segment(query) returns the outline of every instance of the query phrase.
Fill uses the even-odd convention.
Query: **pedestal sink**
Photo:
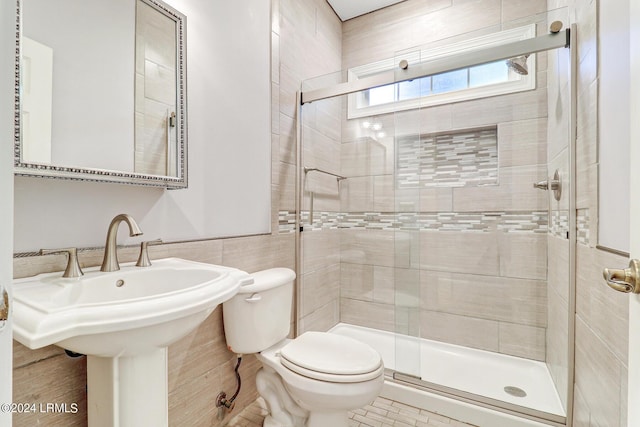
[[[96,269],[86,269],[84,277],[64,279],[60,273],[44,274],[14,281],[13,327],[15,340],[34,350],[52,344],[87,356],[88,409],[89,426],[168,426],[167,392],[167,347],[193,330],[204,321],[218,305],[234,296],[242,285],[253,283],[253,279],[246,273],[236,269],[175,258],[155,260],[152,266],[142,268],[124,263],[119,271],[104,273]]]

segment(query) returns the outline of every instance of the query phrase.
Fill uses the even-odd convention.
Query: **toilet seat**
[[[306,332],[280,349],[280,360],[282,365],[288,369],[303,376],[321,381],[341,383],[350,383],[367,381],[382,375],[384,368],[380,354],[370,347],[349,337],[326,333],[316,332]]]

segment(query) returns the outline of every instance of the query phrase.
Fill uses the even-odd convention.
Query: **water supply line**
[[[227,399],[227,394],[223,391],[218,394],[216,401],[216,406],[219,410],[218,411],[218,418],[221,419],[225,416],[225,410],[232,411],[235,406],[234,402],[239,394],[241,387],[241,377],[239,373],[239,369],[242,359],[242,355],[239,354],[237,358],[237,363],[234,370],[235,375],[237,384],[236,391],[230,399]]]

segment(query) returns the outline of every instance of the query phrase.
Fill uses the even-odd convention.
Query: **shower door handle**
[[[549,185],[547,180],[542,180],[544,181],[540,181],[533,184],[533,187],[539,189],[543,190],[547,190],[549,189]]]
[[[617,291],[625,293],[634,293],[636,294],[640,293],[640,261],[635,259],[634,259],[629,262],[629,268],[625,269],[614,269],[604,268],[603,272],[603,276],[608,286]]]
[[[562,184],[560,175],[559,170],[555,170],[553,178],[548,180],[545,180],[533,183],[533,187],[538,189],[545,190],[552,190],[555,200],[559,201],[561,197],[562,189]]]

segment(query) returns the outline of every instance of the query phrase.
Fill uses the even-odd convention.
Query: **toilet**
[[[287,338],[290,331],[295,272],[286,268],[275,268],[253,273],[254,282],[241,287],[237,295],[223,304],[223,318],[227,345],[230,350],[239,354],[256,354],[262,365],[256,376],[256,383],[259,394],[266,400],[269,413],[264,422],[264,427],[347,427],[349,410],[357,409],[373,401],[381,390],[384,380],[384,367],[380,354],[366,344],[348,337],[322,332],[306,332],[294,339]]]

